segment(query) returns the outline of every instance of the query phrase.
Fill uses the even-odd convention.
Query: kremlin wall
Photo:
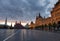
[[[40,12],[38,16],[36,16],[36,19],[34,24],[32,21],[29,27],[31,28],[35,28],[36,26],[45,25],[46,24],[47,26],[50,22],[52,25],[55,21],[56,24],[60,23],[60,0],[55,4],[55,5],[54,9],[53,7],[51,13],[51,17],[45,18],[46,17],[43,18],[40,14]]]

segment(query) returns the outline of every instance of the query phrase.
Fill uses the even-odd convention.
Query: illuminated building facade
[[[54,22],[58,24],[59,22],[60,24],[60,0],[54,5],[56,6],[52,9],[51,13],[51,17],[46,18],[42,18],[39,12],[39,16],[36,16],[36,17],[35,25],[32,26],[31,24],[30,27],[31,27],[35,26],[34,27],[42,25],[46,25],[44,24],[48,25],[49,23],[53,24]]]

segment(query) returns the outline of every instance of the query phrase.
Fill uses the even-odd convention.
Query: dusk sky
[[[40,12],[42,16],[46,16],[46,17],[50,16],[50,12],[54,6],[54,3],[55,5],[58,0],[0,0],[0,20],[4,20],[7,16],[8,20],[13,20],[26,21],[34,21],[36,17],[36,15],[40,14],[38,13]]]

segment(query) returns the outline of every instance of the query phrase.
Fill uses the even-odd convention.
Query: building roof
[[[59,3],[60,5],[60,0],[58,0],[58,1],[55,5],[56,7]]]

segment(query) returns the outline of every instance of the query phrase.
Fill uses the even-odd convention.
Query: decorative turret
[[[31,23],[32,24],[34,24],[32,20]]]
[[[42,18],[40,12],[39,14],[39,18]]]
[[[40,12],[38,16],[36,16],[36,19],[42,18]]]

